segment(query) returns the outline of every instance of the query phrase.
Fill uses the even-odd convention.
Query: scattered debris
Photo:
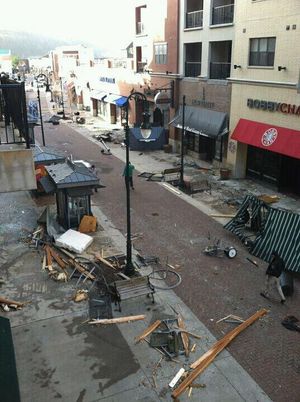
[[[87,300],[88,298],[88,291],[83,289],[78,289],[80,290],[77,290],[75,294],[72,299],[73,299],[74,302],[80,302],[84,300]]]
[[[136,337],[135,342],[138,343],[142,340],[143,340],[149,335],[157,328],[160,326],[161,322],[160,320],[157,320],[147,328],[146,329],[139,337]]]
[[[93,319],[93,320],[88,322],[88,324],[92,325],[99,324],[105,325],[112,324],[125,323],[133,321],[142,320],[143,320],[147,317],[144,315],[138,315],[134,316],[131,316],[114,318],[110,319]]]
[[[300,332],[300,326],[297,324],[299,321],[295,316],[291,315],[287,316],[286,316],[282,322],[282,325],[286,328],[290,330],[291,330],[295,331]]]
[[[78,230],[81,233],[87,233],[96,232],[97,228],[97,218],[94,216],[92,216],[84,215],[81,220]]]
[[[55,242],[58,246],[62,247],[80,254],[93,242],[93,237],[87,235],[83,233],[81,233],[72,229],[69,229],[62,235],[57,238]]]
[[[169,384],[169,387],[172,388],[176,385],[179,380],[183,375],[185,371],[185,369],[183,368],[181,368],[174,377]]]
[[[21,309],[27,304],[31,302],[18,302],[13,300],[7,299],[3,297],[0,297],[0,303],[4,311],[9,311],[11,307],[12,308],[18,310],[16,309]]]
[[[231,314],[227,316],[222,318],[216,322],[216,324],[226,320],[229,319],[230,319],[240,322],[244,322],[244,321],[241,317],[234,315]]]
[[[223,338],[215,343],[203,356],[198,359],[190,366],[193,370],[179,386],[174,390],[172,394],[172,398],[175,399],[179,397],[193,382],[205,369],[215,358],[237,335],[261,317],[267,314],[267,310],[261,309],[240,325],[236,328],[230,332]]]
[[[246,257],[246,261],[247,260],[257,267],[258,267],[258,263],[254,260],[250,259],[252,258]]]

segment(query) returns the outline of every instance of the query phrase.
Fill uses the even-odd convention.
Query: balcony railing
[[[201,62],[185,62],[185,77],[196,77],[200,75],[201,73]]]
[[[145,62],[138,61],[137,64],[137,72],[139,73],[144,72],[144,67],[148,64]]]
[[[229,4],[231,5],[228,5],[213,7],[212,18],[212,25],[226,24],[233,23],[234,11],[234,4]]]
[[[230,73],[231,63],[225,62],[211,62],[210,65],[210,79],[225,79],[229,77],[230,75]]]
[[[186,28],[198,28],[203,26],[203,10],[197,10],[199,11],[187,12],[186,15]]]
[[[143,22],[138,22],[137,25],[136,30],[136,34],[139,35],[140,35],[145,33],[145,27]]]

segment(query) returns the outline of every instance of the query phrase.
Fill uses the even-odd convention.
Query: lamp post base
[[[132,263],[133,262],[127,262],[124,270],[124,274],[130,277],[131,275],[132,277],[135,273],[135,269]]]

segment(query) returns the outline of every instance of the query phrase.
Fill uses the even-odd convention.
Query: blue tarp
[[[163,149],[163,145],[167,144],[167,139],[166,130],[162,127],[152,127],[150,136],[148,138],[144,138],[141,132],[141,128],[131,128],[130,131],[129,144],[131,150],[137,150],[141,151],[146,150],[158,150]]]

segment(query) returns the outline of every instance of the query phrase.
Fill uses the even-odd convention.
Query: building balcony
[[[230,24],[233,23],[234,13],[234,4],[227,4],[229,5],[225,5],[213,7],[212,12],[212,25]]]
[[[186,15],[186,29],[193,28],[202,28],[203,24],[203,10],[199,10],[197,11],[187,12]]]
[[[185,62],[185,77],[196,77],[200,75],[201,73],[201,62]]]
[[[210,79],[216,79],[223,80],[229,77],[230,75],[231,63],[227,62],[211,62],[210,65]]]

